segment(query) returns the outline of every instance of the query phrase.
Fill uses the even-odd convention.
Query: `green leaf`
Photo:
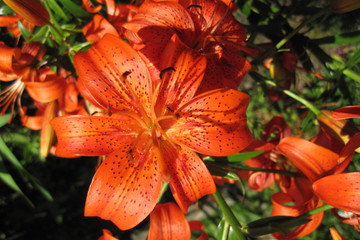
[[[231,155],[227,157],[228,161],[232,163],[237,162],[241,162],[246,160],[249,159],[253,158],[263,153],[265,151],[251,151],[253,152],[249,152],[237,153],[233,155]]]
[[[10,119],[12,114],[10,113],[6,114],[2,115],[4,116],[0,116],[0,127],[2,127],[7,124]]]
[[[272,233],[277,232],[282,232],[280,233],[285,234],[290,231],[291,231],[291,228],[296,227],[309,222],[312,219],[307,219],[306,215],[302,215],[298,217],[284,216],[275,216],[263,218],[249,223],[245,226],[244,225],[243,229],[246,233],[252,237],[257,237],[263,235]]]
[[[3,16],[13,14],[14,12],[11,8],[6,5],[4,5],[0,7],[0,15]]]
[[[21,33],[21,34],[26,41],[28,40],[31,34],[22,24],[19,20],[17,23],[17,24]]]
[[[68,10],[73,16],[81,18],[91,18],[92,16],[91,14],[86,11],[81,7],[73,2],[74,1],[68,0],[60,0],[66,10]]]
[[[218,176],[226,178],[235,180],[239,180],[239,176],[238,178],[237,174],[233,173],[228,170],[223,169],[221,165],[212,162],[206,161],[205,163],[208,169],[211,174],[211,175]]]
[[[66,21],[69,21],[69,18],[59,5],[57,3],[55,0],[47,0],[48,3],[50,7],[56,14],[57,15],[58,15]]]
[[[37,179],[27,171],[16,157],[8,147],[2,138],[0,136],[0,152],[14,167],[17,170],[27,183],[32,183],[48,201],[53,201],[53,199],[51,195],[40,183],[38,179]]]
[[[47,36],[48,38],[49,33],[50,29],[49,31],[49,27],[50,26],[46,25],[42,27],[41,27],[39,31],[36,32],[36,33],[32,35],[31,40],[30,38],[29,42],[42,42],[46,41]]]
[[[3,159],[0,155],[0,180],[2,181],[9,187],[22,196],[31,207],[34,207],[34,205],[31,201],[23,192],[17,184],[9,172],[4,164]]]

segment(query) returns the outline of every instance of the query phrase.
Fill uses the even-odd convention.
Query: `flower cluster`
[[[10,13],[0,17],[0,24],[17,43],[14,47],[7,41],[0,41],[0,80],[5,83],[11,81],[0,94],[1,115],[11,111],[11,120],[18,112],[23,126],[40,131],[40,151],[43,158],[51,154],[61,158],[96,157],[100,160],[87,194],[84,215],[110,220],[121,230],[128,230],[136,227],[150,216],[148,239],[190,239],[193,231],[198,232],[198,239],[208,239],[209,230],[199,221],[188,221],[186,215],[190,206],[206,196],[212,195],[224,216],[216,236],[225,237],[232,230],[239,240],[271,233],[276,239],[291,239],[311,234],[323,221],[323,211],[330,209],[343,223],[359,226],[360,206],[359,172],[349,170],[353,156],[360,151],[360,131],[346,118],[360,118],[360,106],[347,106],[332,112],[325,109],[320,110],[308,101],[291,91],[296,70],[322,80],[324,77],[310,68],[298,66],[300,60],[299,47],[288,39],[297,37],[297,28],[283,39],[289,42],[251,44],[244,27],[235,16],[239,6],[230,1],[210,0],[146,0],[135,4],[122,4],[112,0],[82,1],[82,6],[63,0],[62,5],[76,18],[69,18],[55,1],[41,1],[3,0]],[[238,89],[247,73],[263,86],[268,86],[269,99],[277,104],[290,96],[307,107],[316,118],[318,129],[311,138],[293,130],[279,113],[266,124],[260,137],[249,126],[247,115],[250,96]],[[217,188],[227,182],[234,188],[243,180],[247,181],[247,189],[262,192],[270,188],[273,211],[268,218],[241,225]],[[102,239],[116,239],[109,231],[104,229]],[[264,66],[271,80],[263,78],[259,69]],[[341,217],[335,208],[348,212],[348,218]],[[171,194],[170,199],[164,199],[163,194],[169,187]],[[22,94],[32,101],[22,105]],[[54,16],[56,12],[61,16],[61,20]],[[340,234],[332,228],[332,235]],[[339,6],[334,0],[330,6]],[[248,17],[250,23],[256,18]]]

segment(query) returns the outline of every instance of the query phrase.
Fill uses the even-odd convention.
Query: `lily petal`
[[[337,109],[333,112],[332,111],[332,115],[333,119],[338,120],[352,118],[360,118],[360,105],[356,105],[358,106],[348,106]]]
[[[167,111],[166,106],[174,111],[192,99],[195,94],[197,89],[200,84],[205,72],[206,64],[206,58],[200,55],[182,43],[178,36],[174,35],[169,42],[167,47],[165,48],[162,62],[166,61],[166,65],[162,64],[164,69],[171,68],[172,69],[162,74],[162,80],[159,94],[157,100],[157,108]]]
[[[339,155],[333,152],[328,149],[321,146],[300,138],[292,137],[287,137],[282,139],[276,148],[280,153],[284,155],[289,159],[313,182],[325,175],[331,173],[335,168],[338,164]]]
[[[189,206],[203,196],[214,193],[216,190],[215,184],[209,172],[204,163],[195,152],[179,146],[175,147],[167,141],[163,141],[161,144],[164,160],[171,177],[170,184],[170,188],[177,203],[184,213],[186,213]]]
[[[225,156],[237,153],[249,145],[252,140],[252,136],[250,131],[247,126],[246,117],[245,113],[250,97],[246,94],[235,90],[217,89],[199,95],[194,98],[175,113],[178,118],[169,119],[163,121],[164,129],[168,129],[166,133],[169,137],[178,143],[184,145],[197,152],[204,154],[215,156]]]
[[[182,39],[186,39],[191,38],[194,31],[194,25],[190,16],[186,9],[175,1],[161,1],[159,2],[151,0],[146,0],[140,7],[137,13],[132,20],[132,21],[124,24],[125,28],[140,35],[140,38],[144,40],[145,39],[151,40],[156,36],[152,30],[160,29],[163,28],[172,29],[173,31],[171,35],[177,32],[182,36]],[[146,29],[147,26],[155,26],[155,28]]]
[[[360,172],[353,172],[351,173],[345,173],[327,176],[320,179],[313,183],[313,187],[315,194],[325,202],[330,205],[343,210],[360,214]]]
[[[174,240],[189,240],[191,236],[190,227],[185,216],[177,205],[171,202],[157,205],[151,213],[150,216],[150,226],[149,231],[148,240],[165,240],[169,239]]]
[[[146,159],[141,162],[134,160],[128,152],[132,147],[128,146],[115,151],[108,156],[97,170],[95,174],[87,196],[85,208],[85,216],[97,216],[107,220],[111,220],[116,226],[122,230],[126,230],[134,227],[147,217],[149,213],[153,210],[160,194],[162,184],[160,170],[158,166],[161,156],[158,148],[154,147],[149,150],[146,154]]]
[[[83,33],[86,38],[86,40],[95,43],[97,42],[107,33],[111,34],[117,37],[119,37],[119,35],[115,28],[104,18],[100,15],[96,14],[93,18],[93,20],[83,27]]]
[[[140,111],[141,106],[150,116],[150,111],[152,95],[152,87],[150,75],[145,64],[137,52],[128,45],[125,41],[110,34],[106,34],[98,43],[94,45],[86,52],[77,54],[74,58],[75,66],[79,75],[79,91],[82,92],[81,86],[85,85],[87,93],[91,93],[97,101],[105,109],[109,108],[116,112],[126,110],[137,113]]]
[[[56,156],[69,157],[84,155],[82,156],[96,156],[108,154],[115,150],[128,145],[135,141],[139,127],[134,119],[126,116],[116,115],[115,114],[110,117],[84,116],[70,116],[54,118],[50,123],[55,130],[58,140],[58,145],[56,151]]]

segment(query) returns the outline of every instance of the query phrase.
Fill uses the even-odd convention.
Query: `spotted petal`
[[[128,145],[135,141],[137,136],[139,127],[136,122],[132,118],[125,116],[114,115],[111,117],[81,116],[73,116],[59,117],[52,120],[51,124],[55,131],[58,139],[58,143],[56,151],[56,155],[64,157],[70,157],[83,155],[84,156],[96,156],[108,154],[115,150]]]
[[[327,176],[318,180],[313,183],[313,187],[315,194],[325,202],[330,205],[343,210],[360,214],[360,184],[360,172],[353,172],[351,173],[345,173]]]
[[[216,189],[213,179],[202,160],[198,156],[196,153],[184,147],[176,146],[176,147],[167,141],[162,141],[161,148],[167,169],[171,176],[170,185],[171,190],[176,201],[184,213],[186,213],[189,206],[203,196],[214,193]]]
[[[74,58],[75,66],[79,76],[79,86],[86,85],[86,93],[91,93],[97,101],[97,103],[102,105],[104,109],[110,108],[113,112],[127,110],[137,113],[141,111],[140,108],[144,109],[146,113],[150,114],[150,110],[152,95],[152,88],[150,76],[145,64],[137,52],[121,39],[107,33],[101,40],[86,52],[77,54]],[[78,90],[82,93],[82,87]]]
[[[190,100],[195,94],[201,82],[205,72],[206,64],[206,58],[189,48],[181,41],[177,35],[173,35],[164,51],[162,55],[161,64],[162,69],[168,69],[168,71],[164,70],[162,76],[162,80],[157,101],[157,107],[160,111],[160,115],[164,115],[164,111],[171,109],[172,111],[176,110]]]
[[[85,210],[85,216],[97,216],[107,220],[111,220],[116,226],[122,230],[126,230],[134,227],[147,217],[149,213],[153,210],[155,206],[161,191],[161,176],[158,164],[161,157],[159,151],[156,147],[151,148],[146,154],[146,159],[141,162],[134,160],[129,153],[130,147],[126,147],[115,151],[108,156],[97,170],[94,177],[87,196]]]
[[[163,121],[163,128],[167,129],[166,133],[168,137],[174,140],[178,143],[186,146],[200,153],[215,156],[227,156],[238,152],[248,146],[252,140],[252,136],[247,126],[245,113],[249,100],[249,96],[239,91],[233,90],[218,89],[198,95],[176,112],[174,113],[176,117]]]

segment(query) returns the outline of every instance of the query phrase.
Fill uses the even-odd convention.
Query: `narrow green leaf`
[[[5,165],[4,165],[2,157],[0,155],[0,180],[2,181],[9,187],[22,196],[31,207],[34,207],[34,205],[31,201],[23,192],[17,184],[11,175],[8,171]]]
[[[34,34],[32,36],[30,40],[29,38],[29,42],[42,42],[48,37],[49,33],[50,29],[49,31],[49,27],[50,26],[46,25],[42,27],[41,27],[39,31],[38,31]]]
[[[22,24],[19,20],[17,23],[17,24],[21,33],[21,34],[26,41],[28,40],[31,34]]]
[[[48,3],[50,7],[56,14],[57,15],[64,19],[65,21],[69,21],[69,18],[59,5],[57,3],[55,0],[47,0]]]
[[[35,188],[37,188],[48,201],[53,201],[53,199],[51,195],[40,183],[36,178],[27,171],[16,157],[8,147],[2,138],[0,136],[0,152],[14,167],[20,174],[24,179],[24,180],[30,184],[32,182]]]
[[[237,153],[233,155],[231,155],[227,157],[228,161],[233,163],[236,162],[241,162],[246,160],[249,159],[253,158],[263,153],[265,151],[251,151],[253,152],[249,152]]]
[[[86,11],[81,7],[73,2],[74,1],[68,0],[60,0],[65,9],[69,11],[73,16],[81,18],[88,18],[92,17],[92,15]]]
[[[355,81],[360,83],[360,75],[349,69],[344,69],[343,72],[343,74],[352,79]]]

